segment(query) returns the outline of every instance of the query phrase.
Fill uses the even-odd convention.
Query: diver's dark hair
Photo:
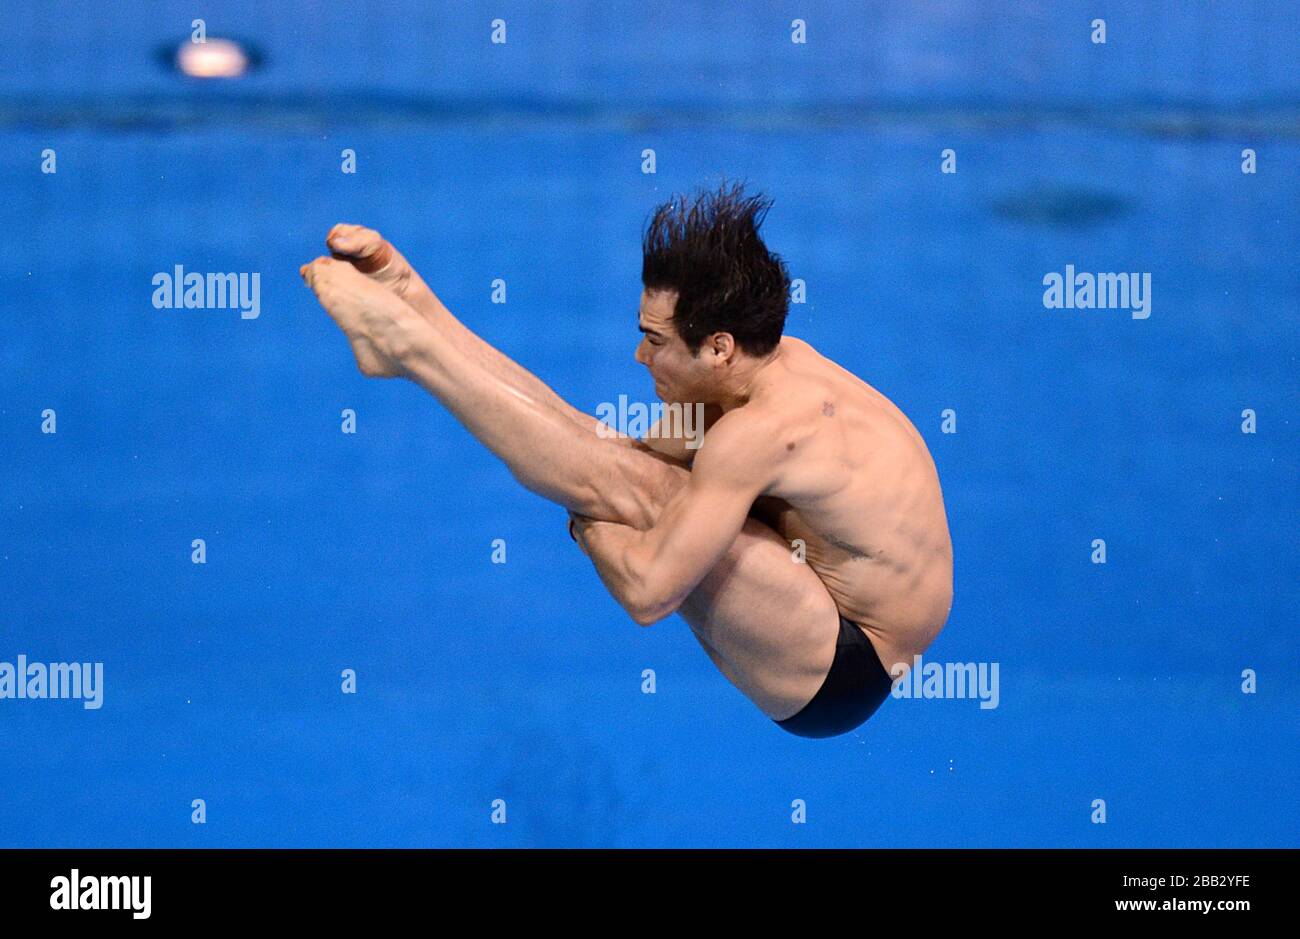
[[[768,250],[757,232],[773,202],[760,195],[745,197],[742,182],[728,186],[725,180],[718,190],[699,193],[690,201],[678,194],[654,210],[643,235],[643,285],[648,291],[670,290],[678,293],[672,322],[692,354],[697,353],[704,339],[717,332],[729,332],[743,351],[756,357],[770,353],[780,341],[788,309],[790,281],[784,260]]]

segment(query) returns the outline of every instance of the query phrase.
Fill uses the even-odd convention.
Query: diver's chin
[[[666,385],[659,382],[655,382],[654,389],[656,395],[665,406],[678,405],[687,406],[686,396],[680,393],[680,389],[673,386]]]

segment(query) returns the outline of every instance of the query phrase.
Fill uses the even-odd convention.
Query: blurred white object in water
[[[230,40],[209,38],[205,43],[185,42],[178,49],[176,58],[177,68],[186,75],[199,78],[234,78],[243,75],[248,68],[249,58],[240,45]]]

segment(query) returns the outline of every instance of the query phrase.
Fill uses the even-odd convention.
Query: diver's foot
[[[416,287],[424,287],[408,261],[377,231],[358,225],[339,223],[332,228],[326,238],[327,245],[335,259],[346,261],[362,273],[409,301],[407,293]]]
[[[402,363],[412,348],[421,329],[427,331],[430,326],[402,298],[342,260],[329,257],[320,257],[299,269],[301,276],[350,341],[360,369],[366,375],[376,377],[398,377],[406,374]]]

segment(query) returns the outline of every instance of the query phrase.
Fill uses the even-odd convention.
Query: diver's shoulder
[[[830,357],[823,354],[807,341],[791,336],[783,336],[781,343],[781,353],[791,373],[805,383],[820,380],[835,383],[847,376],[858,382],[862,382],[861,378]]]
[[[788,334],[783,334],[779,344],[783,354],[788,353],[792,353],[796,355],[808,355],[806,354],[821,355],[817,351],[815,347],[805,340],[799,338]]]

